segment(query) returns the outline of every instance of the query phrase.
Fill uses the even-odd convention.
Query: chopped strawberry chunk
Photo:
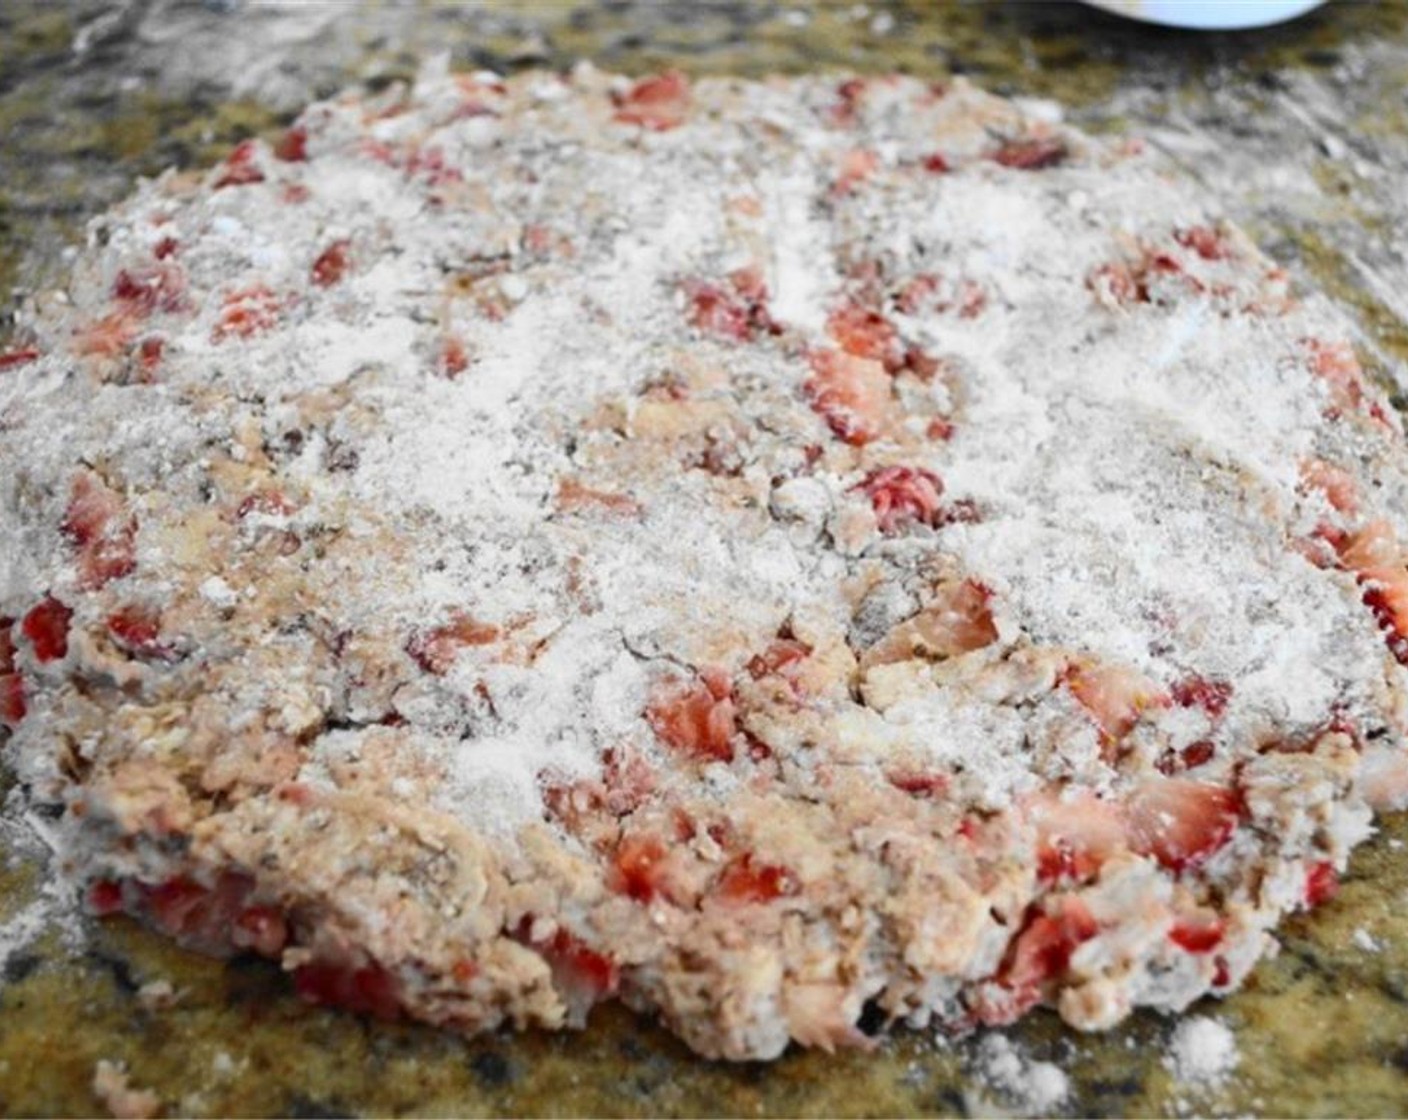
[[[824,419],[837,438],[854,445],[862,445],[876,438],[883,425],[889,408],[891,385],[881,363],[835,350],[813,351],[809,359],[814,375],[802,385],[812,408]]]
[[[940,153],[935,152],[923,158],[921,165],[926,171],[937,174],[943,174],[951,171],[952,167],[948,160]]]
[[[455,610],[447,623],[427,631],[415,631],[407,641],[406,651],[424,671],[437,675],[444,675],[450,668],[463,648],[491,644],[501,636],[499,627],[477,621],[465,612]]]
[[[399,986],[395,978],[389,971],[374,963],[359,967],[321,963],[310,963],[294,970],[295,989],[301,998],[316,1005],[334,1007],[357,1014],[393,1021],[400,1016]]]
[[[670,71],[638,80],[623,93],[615,96],[616,110],[613,118],[620,123],[635,125],[651,131],[665,131],[679,126],[685,121],[690,105],[690,90],[687,78],[678,71]]]
[[[934,526],[939,512],[943,483],[937,475],[927,469],[902,466],[892,466],[874,470],[859,486],[870,498],[880,530],[890,535],[912,522]]]
[[[442,372],[451,379],[464,372],[469,366],[469,357],[463,341],[456,337],[450,336],[444,340],[440,356],[440,367]]]
[[[1090,664],[1073,664],[1065,673],[1065,684],[1075,698],[1094,718],[1101,731],[1102,740],[1108,745],[1118,744],[1133,728],[1146,710],[1168,706],[1170,699],[1155,683],[1133,670],[1121,666]]]
[[[213,189],[219,190],[227,187],[247,185],[264,181],[265,174],[255,161],[256,151],[254,141],[246,140],[236,145],[226,160],[222,172],[213,184]]]
[[[1006,957],[993,980],[1008,993],[1005,999],[988,1001],[978,1009],[979,1018],[991,1025],[1002,1025],[1014,1021],[1040,1000],[1047,986],[1061,978],[1068,971],[1074,951],[1099,933],[1099,925],[1084,902],[1075,896],[1063,895],[1048,899],[1045,910],[1033,909],[1029,912],[1024,927],[1010,945]]]
[[[916,618],[919,632],[926,644],[942,656],[952,657],[984,648],[999,638],[992,611],[992,591],[985,584],[973,579],[947,582],[936,588],[933,600]]]
[[[846,352],[855,356],[881,362],[890,373],[898,370],[903,364],[898,334],[894,326],[882,315],[853,302],[832,313],[827,321],[827,333]]]
[[[780,638],[775,641],[762,653],[751,658],[746,667],[748,673],[756,680],[774,674],[790,675],[789,670],[793,670],[811,654],[812,647],[803,642],[788,638]]]
[[[1204,260],[1213,261],[1225,259],[1228,254],[1222,235],[1215,229],[1205,226],[1195,226],[1175,231],[1174,238],[1178,244],[1193,250]]]
[[[554,986],[567,1005],[570,1024],[581,1026],[591,1006],[617,991],[620,981],[619,967],[612,958],[589,947],[582,939],[560,927],[551,937],[534,939],[532,935],[532,918],[525,917],[513,935],[515,939],[537,951],[551,968]]]
[[[924,798],[942,798],[948,791],[951,784],[950,776],[944,773],[922,772],[906,770],[898,770],[887,773],[886,777],[890,784],[905,793]]]
[[[152,250],[153,256],[158,260],[166,260],[175,254],[179,248],[179,242],[175,237],[167,236],[157,241]]]
[[[1216,719],[1222,715],[1232,695],[1232,685],[1228,682],[1211,680],[1197,675],[1193,675],[1176,682],[1170,689],[1171,698],[1179,707],[1201,707],[1211,719]]]
[[[1110,262],[1097,267],[1086,277],[1086,285],[1100,304],[1112,309],[1127,306],[1134,303],[1149,301],[1149,295],[1141,277],[1124,262]]]
[[[875,151],[867,149],[852,149],[843,154],[841,158],[839,172],[833,187],[834,193],[838,195],[849,194],[861,183],[871,177],[880,165],[879,157]]]
[[[13,729],[23,720],[27,712],[26,691],[22,675],[17,672],[0,673],[0,723]]]
[[[1393,655],[1402,664],[1408,665],[1408,570],[1394,529],[1386,520],[1375,520],[1339,543],[1338,550],[1341,562],[1358,576],[1364,604],[1371,610]]]
[[[1304,900],[1306,908],[1314,908],[1335,897],[1339,889],[1339,877],[1333,863],[1329,861],[1320,861],[1311,865],[1307,872],[1304,890]]]
[[[146,268],[119,270],[113,282],[112,297],[136,315],[145,317],[156,311],[175,312],[185,309],[185,278],[179,266],[174,264],[160,264]]]
[[[267,957],[274,957],[282,950],[288,939],[287,923],[282,912],[275,908],[266,906],[256,906],[245,909],[239,914],[231,928],[230,937],[231,943],[235,948],[248,950]]]
[[[110,313],[78,329],[75,338],[75,349],[78,354],[86,356],[113,357],[123,352],[138,333],[138,315],[128,308]]]
[[[1034,796],[1027,804],[1026,811],[1036,830],[1037,877],[1043,883],[1054,883],[1063,881],[1082,882],[1093,878],[1112,855],[1125,847],[1125,824],[1118,807],[1087,792],[1079,792],[1072,796],[1063,796],[1058,790]]]
[[[1240,820],[1241,801],[1235,790],[1179,778],[1163,778],[1144,782],[1133,794],[1128,803],[1130,845],[1138,853],[1152,856],[1162,865],[1175,872],[1199,866],[1230,841]]]
[[[699,683],[675,682],[659,688],[646,711],[646,718],[658,737],[673,748],[703,760],[732,761],[734,754],[732,740],[736,729],[735,706],[727,691],[722,695],[706,681]]]
[[[1221,919],[1215,918],[1208,921],[1197,923],[1181,919],[1175,921],[1169,932],[1169,939],[1188,952],[1198,954],[1210,952],[1220,945],[1225,933],[1225,924]]]
[[[136,568],[136,537],[138,526],[136,517],[128,513],[121,495],[94,472],[85,470],[75,478],[61,529],[77,550],[81,588],[94,590],[131,573]]]
[[[1020,170],[1039,170],[1058,165],[1068,157],[1069,151],[1064,141],[1054,137],[1043,137],[1007,141],[990,154],[989,158],[1003,167]]]
[[[16,662],[17,648],[15,644],[12,631],[16,620],[12,617],[0,617],[0,673],[8,673],[16,671]]]
[[[273,153],[276,158],[285,162],[302,162],[308,160],[307,147],[307,129],[300,125],[295,125],[286,130],[273,147]]]
[[[850,78],[839,83],[836,90],[838,100],[826,109],[827,122],[836,127],[848,127],[855,124],[857,119],[857,111],[865,91],[866,83],[863,78]]]
[[[750,852],[731,859],[721,874],[716,887],[718,897],[734,904],[765,903],[782,897],[796,894],[800,888],[793,874],[786,868],[776,865],[756,862]]]
[[[86,893],[86,903],[89,911],[100,918],[122,911],[124,903],[122,888],[120,883],[112,880],[102,879],[91,882]]]
[[[349,268],[348,248],[350,244],[348,240],[342,239],[333,242],[321,253],[312,266],[311,273],[314,284],[324,287],[329,287],[341,281]]]
[[[17,651],[13,636],[13,629],[16,619],[0,616],[0,724],[14,729],[23,719],[27,710],[24,681],[16,666]]]
[[[30,641],[36,660],[45,663],[64,658],[68,649],[68,632],[73,612],[70,608],[51,595],[47,596],[25,615],[21,623],[21,632]]]
[[[213,340],[218,342],[231,337],[248,338],[271,328],[277,323],[281,307],[281,300],[264,284],[256,284],[248,287],[232,291],[224,297],[222,311],[212,333]]]
[[[729,274],[727,287],[694,279],[684,281],[682,288],[687,300],[690,322],[704,332],[736,341],[749,341],[759,333],[778,334],[782,326],[773,320],[767,309],[768,292],[761,275],[755,268],[741,268]]]
[[[670,852],[658,837],[637,835],[623,838],[617,848],[614,858],[613,888],[637,901],[649,903],[659,895],[669,895],[664,884],[663,867]]]
[[[1215,753],[1215,745],[1209,740],[1198,740],[1177,751],[1168,750],[1156,761],[1156,768],[1167,776],[1172,776],[1184,771],[1203,765],[1212,759]]]
[[[1354,478],[1348,471],[1320,459],[1312,459],[1302,465],[1301,476],[1306,487],[1322,492],[1334,510],[1353,516],[1358,512],[1359,503],[1357,485]]]
[[[138,363],[144,373],[148,375],[152,374],[159,365],[164,352],[165,342],[162,337],[152,336],[143,339],[138,345],[136,354]]]
[[[173,654],[172,646],[161,641],[160,632],[160,616],[156,612],[137,606],[127,606],[109,615],[105,621],[106,628],[119,646],[135,656],[145,659],[169,659]]]
[[[275,489],[267,489],[246,495],[241,501],[236,510],[236,517],[242,519],[255,513],[273,517],[287,517],[296,512],[297,507],[282,491]]]
[[[6,351],[0,353],[0,371],[37,360],[41,355],[37,347],[25,346]]]

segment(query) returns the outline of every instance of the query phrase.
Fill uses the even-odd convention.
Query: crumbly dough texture
[[[1400,423],[1356,360],[1340,317],[1287,279],[1155,152],[1078,135],[1049,108],[906,78],[688,82],[680,76],[453,75],[432,66],[413,87],[315,104],[278,143],[248,142],[208,173],[166,173],[93,224],[66,291],[33,296],[0,375],[0,733],[32,801],[52,808],[61,865],[98,913],[127,910],[203,950],[276,957],[308,999],[465,1030],[581,1025],[593,1004],[612,997],[656,1015],[703,1055],[767,1059],[789,1045],[868,1045],[861,1022],[1005,1023],[1044,1002],[1078,1028],[1106,1028],[1141,1004],[1172,1011],[1241,983],[1284,913],[1325,899],[1377,808],[1403,805],[1408,583],[1398,539],[1408,478]]]

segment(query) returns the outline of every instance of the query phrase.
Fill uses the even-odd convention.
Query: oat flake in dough
[[[67,291],[34,296],[0,374],[0,700],[12,758],[34,802],[62,805],[60,864],[100,914],[125,908],[197,948],[275,956],[308,999],[465,1029],[575,1025],[608,997],[654,1013],[704,1055],[774,1057],[788,1044],[861,1046],[864,1005],[913,1024],[1005,1023],[1044,1001],[1079,1028],[1108,1027],[1138,1004],[1173,1010],[1241,983],[1283,913],[1324,899],[1376,809],[1403,803],[1408,593],[1398,535],[1406,490],[1402,431],[1322,300],[1291,294],[1284,276],[1159,158],[1132,142],[1099,143],[957,82],[943,89],[909,79],[776,81],[458,76],[431,67],[414,89],[315,104],[278,144],[246,143],[212,172],[164,175],[93,225]]]

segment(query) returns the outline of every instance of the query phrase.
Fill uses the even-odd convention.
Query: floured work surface
[[[873,289],[875,277],[862,270],[842,281],[846,299],[836,301],[834,292],[822,310],[824,321],[807,309],[807,300],[799,299],[785,265],[770,265],[761,282],[745,261],[720,276],[682,276],[675,305],[689,329],[718,336],[727,347],[745,347],[753,342],[776,342],[786,356],[796,356],[797,348],[804,358],[805,380],[799,385],[804,400],[842,444],[865,444],[871,456],[889,440],[905,449],[903,436],[892,439],[886,431],[867,433],[856,421],[873,420],[883,428],[886,418],[866,411],[874,399],[855,395],[856,384],[865,389],[865,362],[873,359],[902,391],[913,380],[930,385],[941,379],[943,392],[928,392],[936,407],[934,417],[925,416],[925,440],[942,442],[951,452],[963,447],[963,407],[952,407],[954,392],[949,382],[957,382],[952,369],[933,368],[937,358],[921,345],[912,345],[918,338],[912,318],[922,318],[925,312],[910,306],[912,301],[932,295],[931,314],[951,311],[956,320],[977,320],[994,312],[973,290],[955,286],[955,293],[942,293],[942,276],[915,276],[919,284],[876,300]],[[1169,248],[1174,260],[1164,259],[1169,254],[1141,241],[1128,245],[1119,259],[1094,263],[1082,278],[1084,291],[1111,311],[1146,305],[1171,308],[1191,293],[1197,302],[1202,293],[1211,293],[1213,302],[1222,301],[1221,313],[1261,315],[1269,311],[1281,312],[1271,305],[1280,299],[1279,278],[1237,242],[1230,232],[1204,224],[1207,213],[1190,214],[1174,228],[1171,237],[1178,248]],[[1163,816],[1163,803],[1150,809],[1148,788],[1139,788],[1128,802],[1122,802],[1114,820],[1081,821],[1084,835],[1074,835],[1073,823],[1044,809],[1023,809],[1046,834],[1038,838],[1038,875],[1059,886],[1081,882],[1091,873],[1090,865],[1120,864],[1121,848],[1128,848],[1188,880],[1213,875],[1212,863],[1223,851],[1232,817],[1243,811],[1224,796],[1198,793],[1190,830],[1161,851],[1139,819],[1153,810]],[[914,459],[926,466],[891,460],[871,466],[863,457],[855,467],[855,485],[841,486],[874,521],[868,532],[896,555],[903,547],[914,551],[915,538],[926,538],[925,530],[938,530],[938,538],[959,534],[960,541],[981,533],[981,525],[993,525],[1000,517],[993,517],[978,505],[984,496],[981,486],[965,486],[962,462]],[[1140,737],[1147,726],[1161,735],[1177,735],[1179,728],[1162,713],[1173,709],[1200,709],[1211,725],[1236,718],[1239,702],[1256,708],[1256,687],[1248,687],[1253,700],[1243,700],[1238,689],[1225,696],[1225,679],[1197,673],[1194,680],[1175,679],[1166,689],[1088,664],[1088,658],[1061,657],[1054,692],[1066,692],[1076,701],[1075,713],[1094,720],[1101,732],[1097,752],[1108,754],[1113,746],[1125,752],[1125,745],[1120,740]],[[1055,176],[1057,165],[1073,171],[1091,152],[1082,151],[1077,139],[1067,139],[1063,149],[1059,136],[1053,141],[1045,128],[1013,128],[1015,121],[1005,121],[1009,134],[986,138],[990,141],[981,151],[964,153],[961,145],[953,145],[952,151],[918,152],[908,158],[881,151],[878,169],[853,147],[837,154],[835,182],[823,180],[829,199],[859,200],[861,186],[873,179],[883,179],[887,157],[910,165],[911,171],[960,179],[972,170],[963,155],[975,155],[974,168],[987,170],[987,164],[1025,175]],[[950,669],[975,664],[973,656],[995,644],[994,637],[1006,641],[1002,609],[987,610],[988,600],[998,592],[984,580],[965,578],[946,587],[942,579],[934,579],[935,590],[949,597],[923,604],[916,626],[925,626],[916,636],[914,626],[905,628],[887,645],[881,645],[865,667],[867,680],[890,674],[890,667],[908,660],[917,651],[924,659],[943,659]],[[663,685],[638,706],[646,713],[646,726],[653,724],[653,735],[670,747],[722,759],[725,751],[736,751],[738,744],[719,732],[735,725],[746,726],[750,712],[745,682],[724,682],[718,672],[704,672],[701,687],[691,690],[685,684]],[[62,518],[69,547],[79,563],[77,579],[104,591],[130,577],[127,566],[142,559],[140,553],[126,554],[133,541],[142,541],[147,521],[142,518],[141,528],[128,528],[132,524],[124,510],[113,510],[111,497],[92,482],[74,481]],[[1351,358],[1335,345],[1332,324],[1311,323],[1312,329],[1295,337],[1302,365],[1330,396],[1331,425],[1339,422],[1346,412],[1359,409],[1362,403],[1371,429],[1393,424],[1383,409],[1374,410],[1361,396]],[[705,900],[704,909],[714,903],[726,903],[737,909],[785,899],[787,906],[802,906],[803,896],[811,894],[801,876],[786,865],[754,859],[751,852],[728,859],[712,883],[719,896]],[[633,903],[659,902],[658,895],[666,896],[670,903],[680,903],[678,895],[690,886],[681,884],[677,861],[661,859],[658,848],[649,847],[649,834],[638,844],[621,842],[612,848],[608,885],[616,894],[631,897]],[[478,618],[452,617],[444,626],[429,626],[403,636],[404,656],[429,675],[447,678],[458,672],[461,646],[476,649],[498,638],[490,630],[498,624]],[[103,327],[119,329],[136,320],[145,325],[162,325],[165,314],[179,314],[173,293],[179,286],[170,272],[122,275],[114,274],[98,283],[104,294],[116,302]],[[1357,573],[1378,588],[1388,582],[1383,576],[1365,576],[1385,562],[1373,549],[1386,547],[1383,533],[1371,533],[1369,518],[1334,526],[1316,523],[1309,528],[1309,551],[1314,559],[1317,548],[1319,563]],[[1087,921],[1091,919],[1063,898],[1041,916],[1029,917],[1028,944],[1036,945],[1029,957],[1041,965],[1035,978],[1036,987],[1046,988],[1052,954],[1059,958],[1072,942],[1078,947],[1101,939],[1088,934]],[[612,968],[590,955],[597,951],[572,941],[563,941],[559,934],[521,928],[521,922],[513,929],[518,940],[525,940],[541,955],[566,959],[566,965],[576,965],[577,976],[567,975],[567,981],[584,979],[610,989]],[[748,661],[742,670],[748,679],[766,680],[775,675],[786,675],[796,708],[798,681],[788,672],[800,659],[812,659],[812,651],[796,647],[816,647],[797,634],[797,620],[790,620],[780,642]],[[162,662],[179,661],[183,651],[162,648],[155,635],[143,629],[152,626],[151,618],[118,611],[121,617],[103,619],[114,640],[125,642],[128,654],[145,654]],[[1349,509],[1353,494],[1347,497],[1346,480],[1327,471],[1325,466],[1301,462],[1297,469],[1303,477],[1290,483],[1313,503],[1315,489],[1337,504],[1339,517],[1331,513],[1332,520],[1344,520],[1361,514],[1359,509]],[[620,118],[668,111],[679,93],[674,87],[640,86],[630,90],[622,84],[616,98],[602,97],[608,112]],[[132,905],[132,890],[138,890],[137,906],[156,906],[167,917],[201,916],[201,902],[169,882],[154,891],[132,888],[131,882],[117,889]],[[353,274],[347,271],[341,250],[351,248],[357,238],[336,238],[310,256],[310,287],[335,289]],[[993,1006],[984,1007],[979,1013],[997,1019],[1026,1003],[1025,976],[1017,966],[1022,964],[1022,952],[1011,952],[999,978]],[[241,151],[217,176],[211,176],[211,185],[224,178],[219,193],[256,189],[270,178],[258,151]],[[564,512],[586,516],[597,505],[617,517],[645,516],[645,513],[608,499],[611,490],[559,486],[556,494]],[[856,88],[838,90],[838,97],[827,87],[824,108],[827,127],[846,127],[858,101],[862,111],[884,108],[884,94],[877,98]],[[1152,761],[1154,770],[1167,777],[1170,773],[1190,772],[1195,779],[1203,766],[1212,764],[1203,752],[1219,746],[1196,738],[1178,746],[1177,758],[1165,751]],[[945,777],[911,765],[911,771],[884,772],[884,780],[912,798],[931,800],[949,790],[942,785]],[[256,944],[269,945],[258,938],[274,938],[282,935],[280,921],[270,913],[264,896],[240,900],[237,912]],[[439,326],[447,337],[436,339],[442,370],[446,375],[473,375],[452,367],[465,360],[471,372],[481,354],[467,354],[466,344],[442,322]],[[1177,930],[1168,923],[1163,932],[1192,955],[1204,955],[1225,931],[1215,930],[1209,922]],[[320,978],[326,994],[352,1002],[375,998],[378,982],[365,975],[354,984],[350,1001],[347,990],[338,988],[339,976],[316,968],[304,971],[304,978]],[[147,337],[122,340],[131,344],[131,362],[117,377],[142,379],[171,354],[163,349],[154,357],[148,354]],[[502,295],[514,305],[504,323],[532,307],[533,292],[521,293],[501,273],[489,272],[490,285],[476,291],[476,297],[487,291]],[[259,303],[254,312],[268,311],[268,300],[234,300],[227,331],[224,322],[210,324],[210,340],[226,342],[231,334],[240,334],[249,318],[246,304]],[[718,433],[705,433],[709,446],[700,451],[700,462],[685,462],[687,472],[702,472],[715,478],[739,478],[744,473],[719,462],[714,447]],[[55,615],[63,612],[45,602],[25,629],[37,655],[46,635],[54,633]],[[690,389],[717,389],[717,386],[649,385],[649,392],[664,391],[647,402],[665,404],[667,408],[684,404],[683,414],[689,411]],[[1234,286],[1216,272],[1222,265],[1243,279],[1255,272],[1257,296],[1242,303]],[[1003,797],[1021,777],[1016,771],[982,782],[980,797]],[[268,498],[276,509],[262,509],[257,502],[234,511],[233,521],[269,513],[275,519],[292,515],[294,510],[281,509],[279,499]],[[204,585],[200,596],[226,611],[234,606],[218,582]],[[838,552],[855,551],[845,540],[846,528],[856,528],[853,517],[849,524],[826,525],[825,530],[839,544]],[[762,740],[762,746],[749,741],[751,761],[761,765],[767,762],[765,751],[781,754],[754,730],[751,737]],[[1309,863],[1296,871],[1306,873],[1304,889],[1314,895],[1315,885],[1329,872]],[[561,805],[552,807],[565,817],[570,811],[595,810],[591,803],[582,804],[582,788],[573,789],[564,813]],[[1193,788],[1154,780],[1151,789],[1193,797]],[[172,260],[177,251],[152,238],[152,255]],[[444,167],[432,168],[433,187],[456,181]],[[498,776],[511,786],[522,774],[512,768],[500,768]],[[889,331],[893,324],[904,340],[903,351],[893,351]],[[893,302],[895,323],[874,316],[876,306],[887,308]],[[1004,588],[1021,590],[1021,573],[997,578],[1005,579]],[[390,475],[395,484],[414,487],[417,483],[409,474]],[[820,344],[796,346],[796,337],[808,331]],[[649,409],[629,414],[629,423],[649,422]],[[810,1023],[822,1018],[809,1008],[806,1014],[794,1014],[793,1019]],[[1353,836],[1353,814],[1340,822],[1340,832]],[[966,401],[976,430],[981,427],[981,411]],[[963,354],[963,347],[955,347],[955,358],[981,362],[981,355]],[[663,124],[663,120],[619,120],[622,125]],[[682,436],[690,432],[665,431],[678,450]],[[770,261],[785,261],[788,247],[769,254]],[[934,642],[956,641],[962,648],[934,648]],[[1181,276],[1180,284],[1160,288],[1160,280]],[[621,812],[620,798],[607,806],[612,817]],[[591,828],[592,820],[572,820],[572,828]],[[280,245],[297,245],[298,237],[279,237]],[[844,354],[858,362],[839,362],[827,354]],[[511,806],[511,797],[496,797],[495,806]],[[864,644],[856,635],[848,634],[848,647]],[[832,463],[824,460],[815,473],[827,474]],[[105,889],[96,898],[102,904],[113,901]],[[940,474],[948,485],[941,493],[934,477]],[[1253,473],[1267,473],[1263,462],[1253,463]],[[539,710],[539,717],[562,719],[562,715]],[[466,116],[483,117],[482,106],[476,106]],[[824,1006],[827,992],[809,992],[820,997],[816,1006]],[[386,152],[364,152],[376,159],[386,159]],[[934,706],[921,713],[926,720],[934,718]],[[456,664],[445,664],[447,644]],[[293,551],[294,545],[285,536],[281,547]],[[407,160],[407,167],[420,162],[420,153]],[[623,790],[608,789],[607,802]],[[1334,748],[1318,741],[1316,752]],[[1378,617],[1387,618],[1383,604],[1378,604]],[[262,524],[262,528],[290,528],[283,525]],[[493,318],[494,307],[479,307]],[[100,346],[88,353],[103,358]],[[1217,783],[1200,780],[1198,786],[1217,786]],[[1382,738],[1371,728],[1366,738]],[[954,759],[938,758],[940,768]],[[992,761],[1001,762],[1007,755],[995,754]],[[1105,371],[1095,372],[1095,380],[1105,378]],[[905,402],[904,410],[912,415],[911,402]],[[436,441],[430,440],[427,445],[433,455]],[[669,815],[682,832],[686,826]],[[1027,608],[1039,614],[1041,603]],[[1037,630],[1042,626],[1040,618],[1031,624]],[[360,459],[353,464],[353,471],[360,471]],[[866,523],[860,523],[860,535],[865,535]],[[288,494],[280,492],[283,502],[290,502]],[[649,817],[633,816],[637,824]],[[953,626],[954,614],[963,626]],[[903,657],[895,657],[897,649],[904,649]],[[639,649],[632,649],[632,656],[641,657]],[[1129,752],[1143,746],[1135,741]],[[966,825],[961,823],[957,834],[962,835]],[[1036,193],[1035,185],[1021,189]],[[1383,657],[1383,647],[1377,645],[1378,656]],[[655,657],[655,651],[646,652],[645,658]],[[711,283],[712,279],[727,280],[727,283]],[[552,93],[543,94],[543,99],[552,100]],[[703,99],[704,93],[696,92],[696,100]],[[914,643],[929,642],[929,649]],[[475,763],[495,760],[487,756]],[[1370,619],[1376,603],[1370,602]],[[553,762],[563,762],[563,752]],[[832,505],[841,494],[832,494]],[[640,433],[628,431],[628,439]],[[1206,780],[1213,772],[1201,772]],[[474,283],[487,278],[474,276]],[[1012,549],[999,549],[1011,556]],[[772,282],[773,290],[762,292]],[[483,788],[483,782],[475,782],[476,788]],[[1011,997],[1006,1007],[1000,1001]],[[1004,653],[1004,664],[1012,660]],[[810,987],[825,989],[824,983]],[[919,90],[907,90],[911,97]],[[1359,555],[1368,548],[1371,555]],[[936,161],[935,155],[942,156],[943,162]],[[568,990],[573,986],[557,983]],[[1117,152],[1120,157],[1132,152]]]

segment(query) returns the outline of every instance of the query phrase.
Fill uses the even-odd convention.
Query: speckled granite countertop
[[[1336,3],[1297,23],[1263,32],[1214,37],[1154,31],[1071,4],[846,5],[804,9],[790,4],[539,0],[522,6],[143,0],[109,3],[6,0],[0,8],[0,293],[53,281],[84,220],[127,191],[136,175],[215,159],[244,135],[274,129],[304,102],[355,80],[381,83],[410,75],[425,52],[449,49],[457,67],[565,66],[580,57],[633,73],[673,65],[697,74],[901,69],[935,77],[962,70],[997,92],[1059,99],[1085,128],[1139,133],[1186,164],[1297,278],[1325,287],[1357,317],[1362,350],[1382,375],[1408,386],[1408,5]],[[944,1044],[929,1034],[899,1033],[874,1055],[794,1053],[769,1066],[703,1063],[655,1027],[616,1009],[599,1012],[586,1036],[501,1036],[469,1043],[412,1026],[372,1024],[300,1005],[269,964],[193,958],[126,922],[83,920],[50,889],[36,843],[11,821],[0,828],[0,1069],[0,1113],[85,1115],[101,1109],[89,1086],[98,1059],[125,1060],[135,1084],[155,1090],[168,1114],[264,1115],[425,1114],[998,1114],[1031,1110],[1033,1099],[1005,1094],[982,1038]],[[1408,819],[1398,817],[1359,852],[1336,900],[1284,928],[1282,954],[1261,966],[1237,997],[1193,1009],[1232,1028],[1239,1063],[1224,1083],[1177,1084],[1166,1063],[1172,1023],[1143,1014],[1106,1036],[1077,1036],[1043,1013],[1007,1034],[1022,1061],[1053,1061],[1069,1078],[1070,1093],[1053,1111],[1078,1115],[1401,1115],[1408,1112]],[[150,983],[170,983],[175,1003],[154,1010]]]

